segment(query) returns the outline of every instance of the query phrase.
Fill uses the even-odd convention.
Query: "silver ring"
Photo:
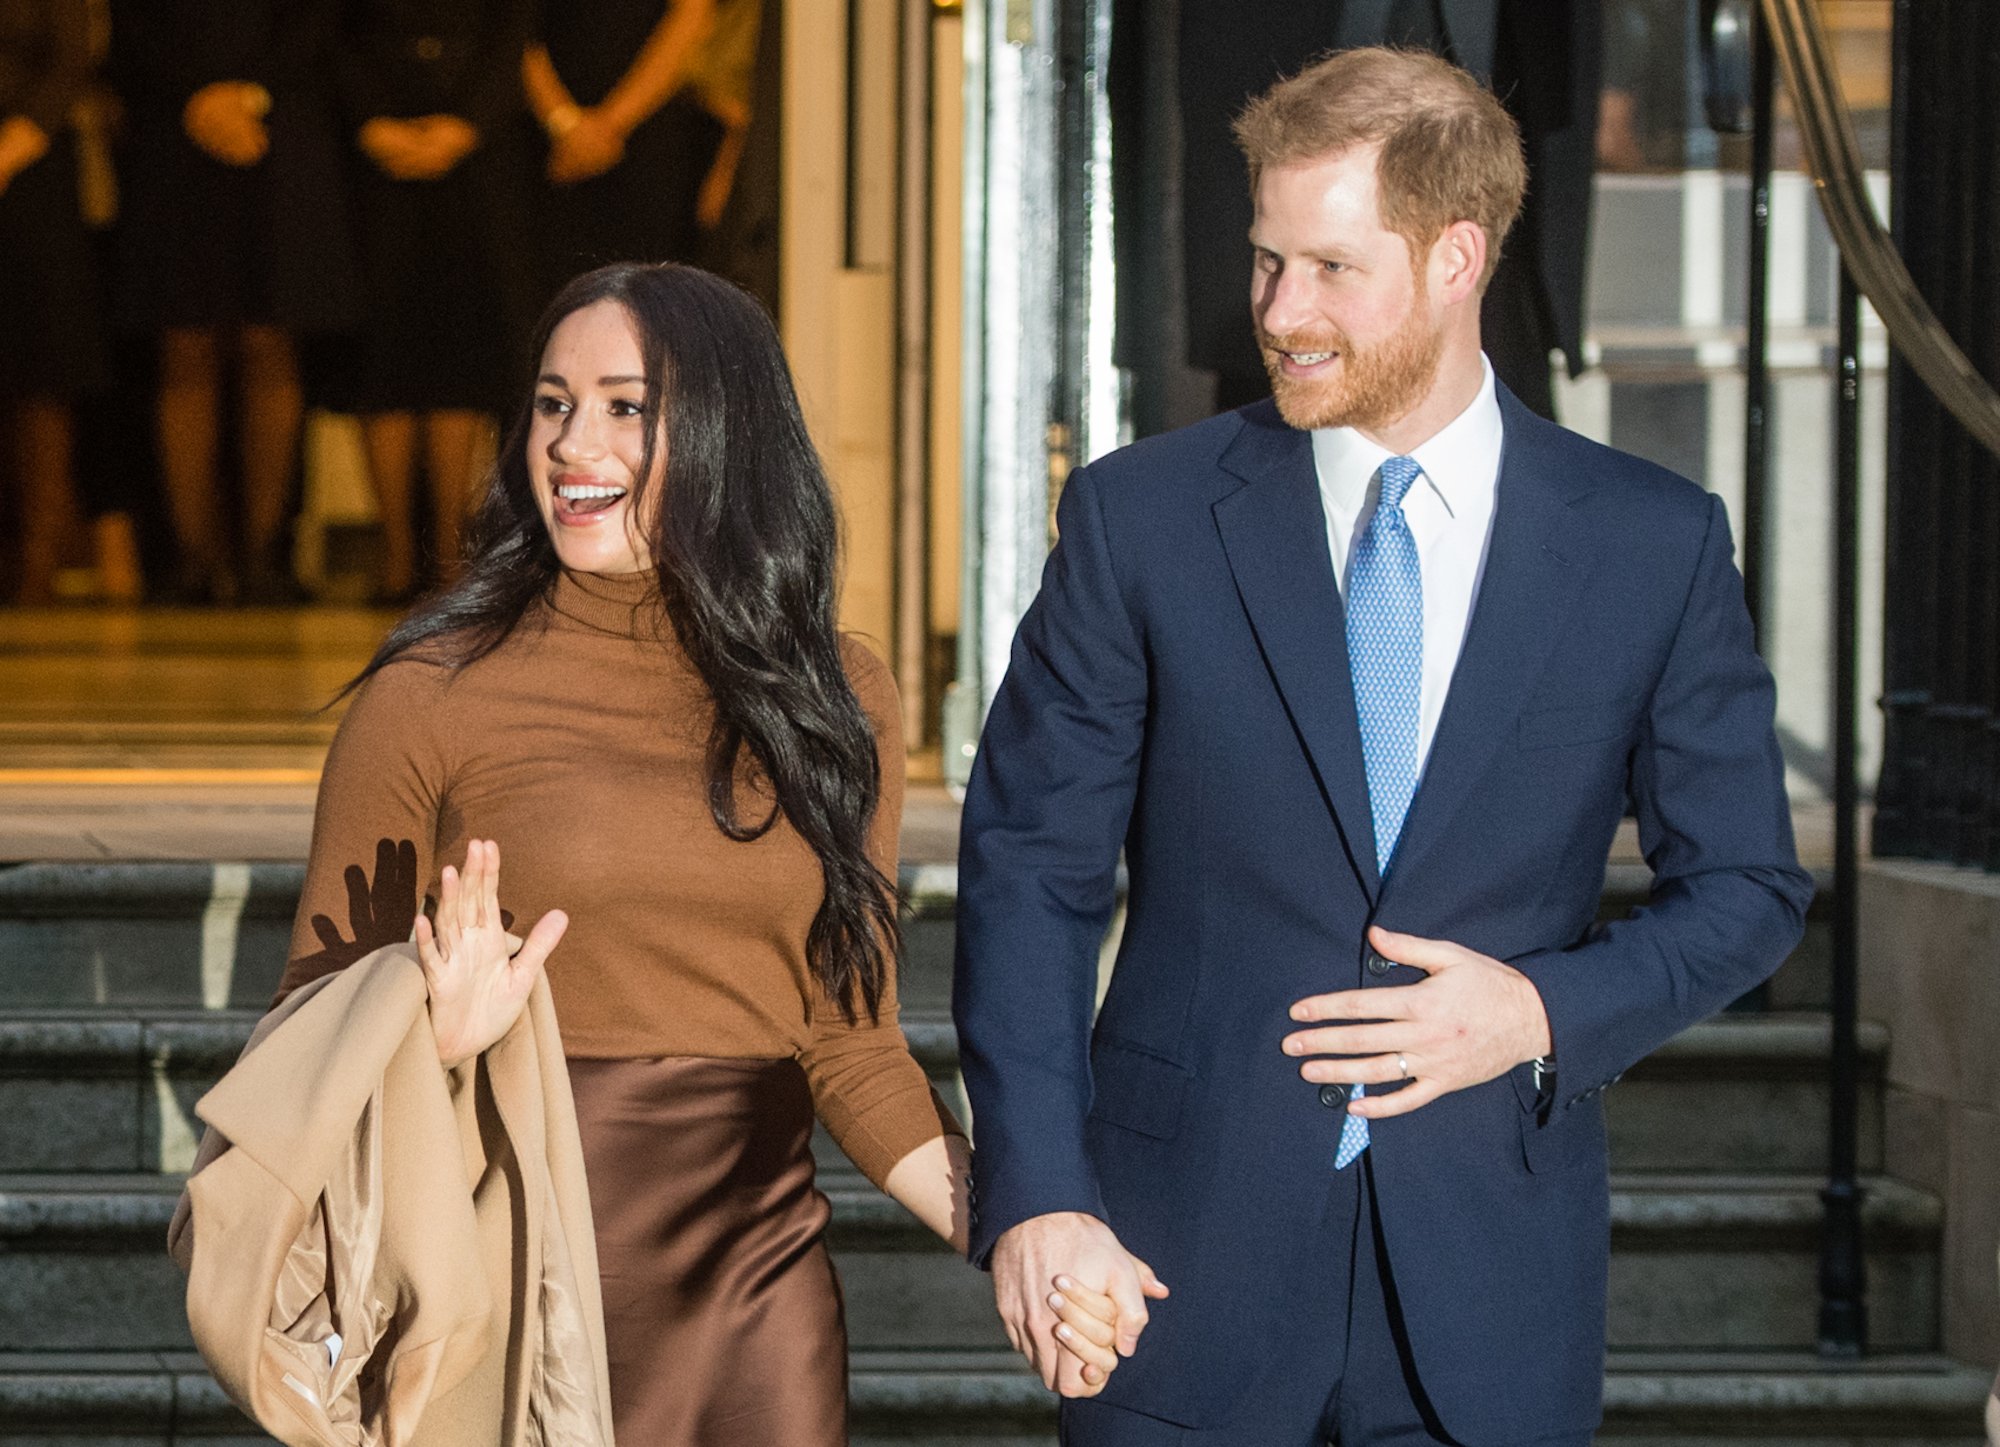
[[[1396,1058],[1402,1079],[1410,1079],[1411,1075],[1407,1063],[1406,1057],[1399,1053]]]

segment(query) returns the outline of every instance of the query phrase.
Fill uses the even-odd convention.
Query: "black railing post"
[[[1764,646],[1769,622],[1769,590],[1766,561],[1769,478],[1769,338],[1768,333],[1769,239],[1775,126],[1773,45],[1763,5],[1752,5],[1752,128],[1746,356],[1745,365],[1746,442],[1743,509],[1741,520],[1741,555],[1746,601],[1759,647]]]
[[[1867,1332],[1861,1215],[1862,1192],[1858,1182],[1858,794],[1856,740],[1859,635],[1858,616],[1860,297],[1853,278],[1843,262],[1839,283],[1834,502],[1834,660],[1833,749],[1835,828],[1833,1002],[1830,1075],[1829,1176],[1822,1194],[1824,1213],[1820,1268],[1819,1351],[1827,1357],[1854,1358],[1866,1351]]]

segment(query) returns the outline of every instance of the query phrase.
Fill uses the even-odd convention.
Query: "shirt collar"
[[[1469,487],[1493,487],[1502,434],[1502,418],[1497,399],[1496,378],[1490,363],[1482,352],[1482,384],[1474,399],[1459,415],[1410,454],[1423,470],[1424,481],[1454,518],[1459,515]],[[1352,428],[1317,429],[1311,433],[1317,472],[1330,501],[1351,517],[1359,515],[1377,471],[1394,454]]]

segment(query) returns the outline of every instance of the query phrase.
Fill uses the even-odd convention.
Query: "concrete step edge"
[[[62,919],[95,918],[160,919],[199,918],[216,895],[219,868],[247,871],[247,892],[241,900],[242,917],[292,919],[306,878],[303,861],[203,861],[29,862],[0,865],[0,919]],[[956,896],[956,865],[903,861],[898,868],[899,889],[914,913],[926,914],[949,910]]]
[[[1785,1245],[1804,1250],[1816,1242],[1821,1219],[1818,1180],[1802,1177],[1740,1177],[1617,1175],[1612,1181],[1611,1216],[1614,1244],[1671,1243],[1688,1237],[1733,1250]],[[184,1181],[176,1174],[107,1173],[91,1174],[0,1174],[0,1244],[34,1239],[86,1241],[101,1247],[114,1240],[157,1250]],[[944,1250],[902,1207],[854,1175],[827,1170],[819,1183],[833,1206],[832,1238],[835,1244],[891,1248],[911,1245]],[[1935,1197],[1888,1177],[1866,1180],[1863,1219],[1869,1246],[1923,1249],[1935,1244],[1942,1211]]]
[[[59,1066],[66,1077],[164,1065],[190,1071],[234,1062],[262,1014],[259,1010],[120,1006],[97,1010],[28,1007],[0,1011],[0,1075],[24,1075]],[[1627,1073],[1630,1079],[1803,1076],[1822,1076],[1830,1046],[1830,1022],[1824,1014],[1724,1015],[1693,1026]],[[935,1075],[957,1069],[958,1041],[950,1016],[943,1011],[906,1011],[900,1021],[915,1053]],[[1859,1033],[1864,1070],[1878,1075],[1889,1046],[1888,1030],[1876,1022],[1862,1022]]]
[[[1781,1431],[1838,1431],[1845,1442],[1865,1432],[1913,1436],[1929,1428],[1977,1438],[1992,1374],[1938,1355],[1896,1356],[1845,1363],[1826,1361],[1806,1353],[1701,1354],[1633,1352],[1612,1354],[1606,1381],[1606,1423],[1627,1430],[1649,1428],[1684,1433],[1703,1431],[1722,1437],[1761,1435]]]
[[[0,1076],[21,1077],[53,1072],[60,1078],[136,1074],[163,1069],[176,1073],[224,1072],[239,1057],[263,1012],[243,1009],[138,1008],[126,1006],[97,1011],[22,1009],[0,1012]]]
[[[34,862],[0,866],[0,919],[135,918],[139,919],[200,918],[225,878],[217,873],[223,866],[248,872],[225,884],[233,890],[248,882],[239,902],[241,918],[293,918],[306,873],[302,862],[266,862],[232,865],[228,861],[152,862]]]
[[[30,862],[0,866],[0,918],[70,918],[87,917],[174,918],[199,914],[214,895],[217,867],[230,861],[136,861],[132,862]],[[233,867],[248,869],[249,890],[242,911],[252,918],[291,918],[304,881],[304,863],[293,861],[261,861]],[[957,864],[904,860],[898,867],[899,889],[913,913],[927,918],[950,914],[956,901]],[[1603,891],[1606,901],[1624,907],[1643,901],[1651,890],[1652,874],[1643,863],[1613,862],[1607,865]],[[1830,906],[1832,871],[1818,869],[1811,917],[1824,918]],[[1118,871],[1118,894],[1125,896],[1125,873]]]
[[[1975,1434],[1990,1378],[1986,1372],[1938,1356],[1911,1356],[1832,1366],[1803,1353],[1688,1354],[1613,1353],[1606,1371],[1606,1426],[1617,1431],[1650,1426],[1678,1432],[1707,1428],[1719,1437],[1750,1438],[1780,1430],[1897,1431],[1929,1435],[1932,1428]],[[250,1431],[192,1353],[116,1352],[108,1353],[0,1353],[0,1426],[207,1427]],[[966,1426],[1053,1419],[1054,1402],[1013,1355],[994,1351],[936,1352],[857,1351],[850,1361],[851,1398],[856,1418],[963,1418]]]

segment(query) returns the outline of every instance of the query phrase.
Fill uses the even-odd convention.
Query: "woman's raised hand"
[[[450,1069],[488,1049],[510,1030],[524,1009],[535,980],[569,924],[564,912],[553,909],[537,922],[524,942],[517,942],[506,930],[498,902],[499,850],[494,841],[473,840],[468,843],[464,871],[443,868],[435,924],[420,913],[414,926],[419,957],[429,991],[429,1009],[440,1060]]]

